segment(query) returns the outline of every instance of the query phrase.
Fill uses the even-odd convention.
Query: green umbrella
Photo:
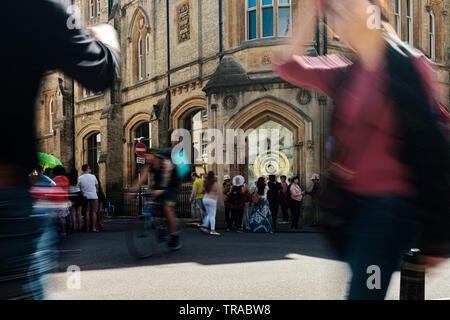
[[[57,158],[51,155],[43,153],[38,152],[38,164],[44,168],[44,169],[49,168],[53,168],[59,165],[63,166],[62,165],[61,161]]]

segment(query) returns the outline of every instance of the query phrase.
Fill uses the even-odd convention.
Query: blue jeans
[[[353,274],[347,298],[353,300],[381,300],[385,298],[388,287],[392,274],[399,268],[402,256],[410,247],[414,238],[414,229],[416,225],[416,217],[415,208],[410,199],[404,197],[390,196],[381,196],[379,197],[361,197],[352,199],[346,206],[350,211],[350,219],[346,229],[346,260],[349,264]],[[367,282],[376,283],[371,276],[377,276],[375,271],[367,268],[371,266],[379,267],[379,288],[370,289]]]
[[[44,299],[43,278],[44,273],[52,271],[56,265],[55,260],[51,255],[56,239],[52,221],[45,215],[34,209],[31,196],[27,188],[15,188],[11,189],[0,189],[0,299]]]

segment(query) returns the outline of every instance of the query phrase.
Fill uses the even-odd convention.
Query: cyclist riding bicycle
[[[147,182],[151,172],[154,174],[154,179],[152,189],[152,200],[161,204],[164,212],[166,216],[170,233],[171,233],[168,245],[172,250],[178,250],[181,248],[180,241],[180,236],[177,231],[176,220],[174,209],[176,203],[179,185],[179,179],[177,175],[176,168],[171,159],[171,148],[165,149],[150,149],[148,154],[145,155],[146,163],[141,172],[141,177],[135,181],[129,192],[134,193],[139,192],[140,187]]]

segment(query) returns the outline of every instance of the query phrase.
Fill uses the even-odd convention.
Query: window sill
[[[137,88],[150,82],[151,80],[150,78],[147,78],[140,80],[129,86],[121,90],[124,92]]]
[[[284,37],[269,37],[253,39],[251,40],[247,40],[241,43],[238,47],[240,49],[254,48],[257,47],[274,46],[284,44],[291,38],[287,37],[283,36]]]
[[[102,93],[91,95],[93,96],[84,97],[76,101],[76,103],[81,103],[93,100],[100,98],[104,96],[104,95],[103,91]]]

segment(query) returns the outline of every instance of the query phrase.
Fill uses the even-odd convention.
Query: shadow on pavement
[[[296,254],[325,259],[337,260],[335,255],[329,250],[323,237],[320,233],[289,233],[261,234],[228,232],[218,229],[222,236],[218,237],[203,234],[195,227],[185,227],[185,246],[178,252],[170,252],[163,244],[160,252],[147,259],[141,260],[129,255],[125,241],[125,232],[131,225],[125,221],[105,223],[105,232],[99,233],[73,233],[61,242],[59,247],[66,252],[77,252],[77,254],[59,257],[59,271],[65,271],[69,265],[78,265],[83,271],[92,270],[152,266],[182,263],[197,263],[203,265],[215,265],[292,259],[287,255]]]

